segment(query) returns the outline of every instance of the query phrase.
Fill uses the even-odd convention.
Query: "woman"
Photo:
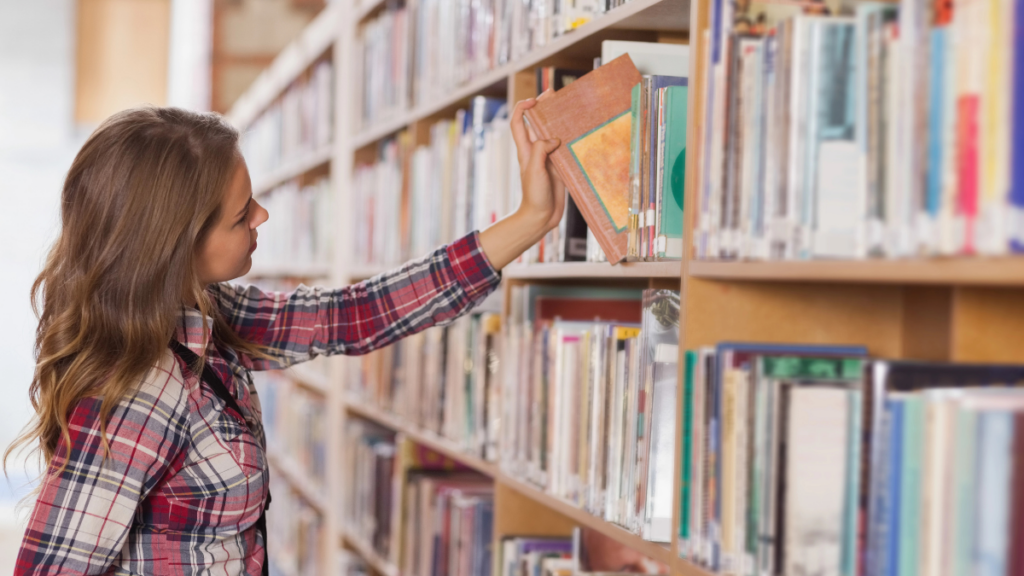
[[[62,194],[62,231],[32,291],[39,315],[36,373],[29,392],[38,416],[13,447],[38,445],[46,468],[17,561],[16,574],[192,574],[259,574],[266,571],[265,532],[268,474],[260,406],[249,371],[280,368],[326,354],[363,354],[434,325],[447,324],[466,312],[495,288],[505,266],[557,224],[564,206],[564,189],[547,168],[547,155],[559,145],[557,141],[530,141],[522,115],[536,101],[518,103],[511,119],[522,174],[523,200],[518,211],[480,233],[475,232],[398,269],[357,285],[335,290],[301,287],[291,294],[271,293],[225,283],[249,272],[259,228],[269,215],[252,196],[248,171],[238,149],[238,134],[218,117],[169,108],[142,108],[111,116],[86,142],[69,170]]]

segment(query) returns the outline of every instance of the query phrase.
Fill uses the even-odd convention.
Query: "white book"
[[[848,440],[849,391],[840,388],[792,386],[789,391],[785,476],[785,495],[783,515],[784,537],[783,574],[815,574],[821,576],[839,576],[841,572],[843,521]]]
[[[684,44],[677,44],[625,41],[606,40],[601,43],[601,63],[608,63],[624,54],[628,54],[641,75],[661,75],[666,76],[689,77],[689,46]]]

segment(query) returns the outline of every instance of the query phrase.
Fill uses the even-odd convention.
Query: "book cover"
[[[664,157],[658,154],[661,148],[659,140],[665,133],[659,129],[659,123],[663,117],[662,89],[674,86],[687,86],[687,79],[682,77],[668,76],[650,76],[649,85],[644,95],[648,100],[647,106],[648,114],[646,120],[647,124],[645,133],[646,139],[643,161],[645,173],[643,183],[643,199],[646,203],[644,238],[642,244],[644,260],[653,260],[657,251],[656,238],[660,224],[660,216],[657,209],[661,192],[658,185],[660,172],[659,161]]]
[[[1008,232],[1011,250],[1016,253],[1024,253],[1024,99],[1018,97],[1013,99],[1012,112],[1011,147],[1012,151],[1011,166],[1011,175],[1008,214]],[[1013,3],[1013,13],[1014,29],[1012,44],[1012,51],[1014,55],[1024,54],[1024,8],[1019,0]],[[1018,57],[1012,58],[1012,93],[1016,95],[1024,94],[1024,58]]]
[[[629,176],[631,121],[630,114],[632,89],[642,78],[627,54],[578,79],[565,88],[540,101],[525,113],[526,120],[541,139],[559,138],[562,144],[549,156],[551,160],[610,262],[614,264],[623,260],[626,254],[629,212]]]
[[[1002,576],[1006,574],[1008,549],[1010,543],[1008,539],[1011,470],[1013,413],[1007,410],[985,410],[978,413],[978,428],[977,501],[977,521],[973,558],[973,574],[980,576]]]
[[[664,89],[665,111],[665,121],[663,125],[662,137],[664,144],[661,148],[663,167],[661,174],[662,184],[659,188],[659,196],[662,202],[660,213],[660,229],[657,241],[657,257],[662,258],[678,259],[682,257],[683,209],[684,201],[687,129],[688,86],[670,86]]]

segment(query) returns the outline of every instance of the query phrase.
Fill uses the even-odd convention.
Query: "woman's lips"
[[[254,241],[251,246],[249,250],[250,253],[254,252],[257,247],[257,242]]]

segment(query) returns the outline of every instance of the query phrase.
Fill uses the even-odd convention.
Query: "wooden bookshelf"
[[[253,195],[257,197],[264,195],[285,182],[303,175],[330,162],[333,154],[333,147],[331,144],[303,155],[283,165],[253,184]]]
[[[382,576],[399,576],[399,569],[393,564],[380,556],[369,544],[351,530],[346,528],[341,530],[341,537],[340,544],[349,548],[362,558],[375,572]]]
[[[696,278],[737,281],[793,281],[869,284],[913,284],[1003,286],[1024,286],[1024,258],[1005,257],[1001,258],[955,258],[849,261],[724,262],[708,261],[693,261],[688,264],[689,275]]]
[[[510,265],[503,270],[503,277],[521,280],[544,279],[583,279],[648,278],[680,278],[681,268],[681,261],[625,263],[618,264],[577,262],[552,264]]]
[[[536,503],[569,519],[576,525],[592,528],[650,557],[671,566],[673,562],[670,547],[646,541],[618,526],[595,516],[526,482],[503,473],[497,465],[463,451],[448,440],[410,426],[397,416],[347,398],[346,407],[350,413],[401,434],[415,443],[431,449],[499,482]]]
[[[324,495],[321,489],[317,488],[315,483],[308,477],[303,468],[282,450],[272,447],[267,453],[272,473],[280,474],[293,489],[297,492],[315,509],[321,514],[328,514],[330,510],[328,506],[328,500]]]
[[[310,368],[307,364],[298,364],[288,368],[285,372],[296,385],[326,397],[331,391],[330,377]],[[320,361],[319,359],[313,362]]]
[[[322,279],[331,276],[331,270],[329,266],[324,264],[293,264],[281,263],[270,265],[254,265],[247,275],[248,278],[293,278]]]
[[[246,92],[235,102],[227,116],[233,125],[241,129],[245,129],[303,73],[319,58],[328,52],[338,37],[345,10],[344,2],[328,2],[323,11],[305,28],[300,36],[286,47],[275,59],[273,63],[259,75]]]
[[[507,266],[502,275],[508,281],[598,282],[605,284],[671,286],[681,290],[680,351],[728,340],[866,345],[872,354],[896,358],[997,362],[1024,362],[1024,352],[1016,343],[1024,328],[1024,259],[945,259],[884,261],[736,262],[696,261],[619,264],[572,263]],[[383,0],[366,0],[360,3],[332,2],[294,45],[289,47],[231,111],[231,120],[243,130],[312,64],[332,50],[337,92],[334,145],[297,159],[254,184],[259,192],[327,165],[336,198],[337,230],[335,261],[321,266],[276,266],[253,270],[250,276],[328,279],[334,287],[374,277],[392,267],[354,265],[349,231],[353,223],[350,186],[356,157],[363,161],[378,141],[411,126],[424,126],[437,118],[450,117],[476,95],[505,95],[510,103],[533,94],[518,88],[517,80],[535,67],[588,61],[600,53],[600,42],[608,38],[656,40],[659,31],[691,39],[684,254],[689,254],[695,216],[694,193],[702,151],[706,77],[702,38],[710,23],[711,0],[633,0],[514,61],[482,74],[435,101],[426,102],[364,129],[355,129],[358,98],[353,87],[362,85],[362,65],[356,43],[360,26],[387,6]],[[346,367],[342,359],[330,359],[329,378],[297,367],[284,373],[298,385],[323,394],[328,406],[328,474],[323,493],[317,492],[286,455],[270,453],[277,472],[325,516],[324,570],[332,573],[338,548],[349,547],[381,575],[398,576],[399,569],[368,546],[363,536],[343,528],[340,511],[350,471],[344,467],[342,432],[347,417],[372,421],[492,478],[495,482],[496,534],[564,535],[574,526],[587,526],[670,566],[674,576],[710,576],[708,572],[677,556],[677,545],[653,544],[501,471],[500,466],[467,453],[453,442],[416,428],[403,419],[345,396]],[[678,526],[680,467],[677,460],[673,526]],[[682,394],[678,395],[676,438],[681,438]]]

